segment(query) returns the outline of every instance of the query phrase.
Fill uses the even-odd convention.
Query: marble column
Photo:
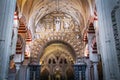
[[[93,33],[88,33],[88,45],[89,55],[90,61],[93,57],[92,50],[92,38],[93,38],[95,34]]]
[[[30,78],[30,69],[31,68],[27,67],[27,73],[26,80],[29,80]]]
[[[11,51],[10,52],[11,47],[10,49],[11,45],[12,30],[13,24],[13,20],[16,3],[16,0],[0,0],[0,80],[7,80],[8,69],[9,63],[9,59],[10,53]]]
[[[99,55],[96,53],[92,53],[92,56],[91,61],[93,62],[93,66],[94,72],[93,71],[94,78],[93,76],[94,80],[98,80],[98,71],[97,67],[99,60]]]
[[[20,69],[21,64],[19,63],[17,63],[15,64],[16,68],[16,72],[17,74]]]
[[[86,80],[91,80],[91,63],[89,59],[85,59],[86,64],[87,62],[86,73],[85,71],[86,76]]]
[[[90,72],[91,66],[87,65],[86,70],[86,80],[91,80],[91,77]]]
[[[95,0],[96,2],[96,6],[98,15],[98,19],[99,35],[100,46],[99,48],[101,56],[102,61],[103,73],[103,79],[106,80],[119,80],[120,78],[120,74],[118,64],[116,51],[115,46],[115,44],[113,30],[111,15],[111,13],[116,3],[116,0]]]
[[[94,80],[98,80],[98,71],[97,67],[98,63],[93,63],[94,71]]]
[[[79,80],[82,80],[82,71],[79,71]]]
[[[17,37],[18,33],[19,23],[18,19],[17,12],[14,12],[14,24],[12,32],[13,30],[12,34],[13,33],[12,46],[12,51],[11,55],[15,54],[16,53],[16,49]]]

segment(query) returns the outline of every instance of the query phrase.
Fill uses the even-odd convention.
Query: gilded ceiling
[[[26,25],[30,28],[37,25],[41,19],[42,18],[46,15],[53,12],[58,11],[56,12],[61,12],[71,15],[75,21],[79,24],[80,27],[81,25],[81,28],[85,27],[87,25],[88,21],[93,14],[94,12],[95,7],[94,2],[94,0],[17,0],[17,4],[19,13],[19,17],[24,16],[27,24]]]
[[[94,11],[95,7],[94,0],[17,0],[17,7],[19,18],[24,18],[24,22],[27,27],[31,32],[33,41],[32,42],[30,46],[31,50],[31,54],[33,62],[39,62],[40,57],[43,52],[43,50],[46,50],[44,46],[51,41],[59,41],[64,42],[68,44],[72,47],[74,51],[74,55],[77,56],[76,58],[83,56],[83,51],[84,45],[82,41],[82,33],[85,28],[86,27],[87,27],[90,20],[93,15],[94,17]],[[60,48],[62,47],[57,47],[59,50],[64,52],[65,53],[72,53],[68,51],[67,52],[68,48],[66,49],[64,45],[62,49]],[[58,50],[54,48],[49,48],[53,51]],[[49,52],[50,54],[50,50],[48,50]],[[48,53],[47,51],[46,53]]]
[[[49,56],[50,58],[53,57],[53,58],[56,57],[64,57],[70,61],[73,60],[71,61],[75,61],[76,56],[73,52],[72,54],[71,48],[63,44],[59,43],[54,43],[46,47],[43,53],[45,55],[41,56],[41,57],[40,61],[48,61]],[[47,60],[45,60],[45,59],[46,59]]]

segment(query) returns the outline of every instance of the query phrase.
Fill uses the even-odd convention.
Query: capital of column
[[[87,67],[89,69],[91,69],[92,65],[93,64],[88,64]]]
[[[98,62],[93,62],[93,66],[97,66],[98,64]]]
[[[14,27],[12,28],[17,28],[18,30],[19,26],[19,20],[17,12],[14,12]]]
[[[16,68],[17,73],[18,72],[20,68],[21,64],[19,63],[17,63],[15,64]]]

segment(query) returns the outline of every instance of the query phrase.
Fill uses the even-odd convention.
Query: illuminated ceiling
[[[62,56],[66,57],[66,59],[74,61],[73,60],[75,61],[76,57],[75,53],[74,53],[70,47],[70,46],[60,43],[54,43],[52,44],[51,44],[45,48],[44,52],[41,54],[45,54],[43,55],[42,55],[40,59],[42,59],[39,61],[44,61],[44,60],[49,58],[47,57],[49,57],[55,54],[55,55],[59,57]]]
[[[84,31],[89,24],[89,22],[94,15],[95,7],[95,5],[94,0],[17,0],[17,7],[19,18],[23,18],[22,19],[25,25],[31,32],[32,37],[31,54],[33,61],[35,60],[37,62],[41,53],[41,50],[43,50],[45,45],[49,42],[52,41],[62,41],[72,46],[75,52],[75,55],[78,57],[82,56],[84,46],[82,41],[83,41],[82,35]],[[70,25],[67,27],[66,25],[59,25],[58,21],[59,22],[62,23],[62,22],[68,25]],[[50,27],[48,30],[47,23]],[[42,28],[45,28],[43,31],[42,33]],[[58,17],[62,15],[65,15],[61,17]],[[43,27],[40,25],[42,25],[45,24]],[[57,21],[55,24],[54,22],[57,20]],[[40,22],[43,21],[43,24]],[[51,21],[52,19],[52,22],[48,22]],[[67,22],[67,19],[69,21]],[[59,29],[56,28],[59,27]],[[69,29],[67,29],[68,27],[69,27]],[[52,18],[50,17],[53,16]],[[53,24],[52,26],[50,25]],[[64,50],[63,47],[62,49]],[[72,23],[72,27],[71,25]],[[77,23],[77,27],[76,25]],[[65,28],[66,26],[67,28]],[[70,22],[71,21],[73,22]]]
[[[30,29],[32,26],[32,30],[34,25],[35,27],[41,19],[41,18],[50,13],[55,11],[62,12],[66,13],[72,16],[75,21],[79,24],[80,27],[81,25],[81,28],[85,27],[87,25],[88,21],[90,18],[94,13],[95,6],[94,4],[94,0],[17,0],[18,9],[19,13],[19,17],[24,16],[26,23],[26,24]]]

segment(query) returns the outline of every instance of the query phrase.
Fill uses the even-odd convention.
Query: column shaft
[[[16,52],[16,46],[18,34],[19,23],[18,16],[17,12],[14,12],[14,24],[12,32],[12,50],[11,55],[15,54]]]
[[[99,63],[93,63],[94,71],[94,80],[98,80],[98,73],[97,64]]]
[[[99,32],[100,50],[99,48],[102,60],[103,70],[103,76],[104,80],[119,80],[120,78],[119,74],[120,74],[118,69],[117,56],[115,50],[114,38],[113,35],[114,37],[113,33],[112,24],[111,15],[112,7],[115,1],[111,0],[96,0],[96,5],[98,14],[98,18]]]
[[[16,0],[1,0],[0,3],[0,20],[1,18],[0,23],[0,80],[6,80],[7,78],[7,74],[9,63],[9,58],[10,54],[11,50],[10,52],[11,43],[12,31],[13,23],[14,9],[15,11]]]
[[[89,64],[88,66],[87,64],[86,71],[86,80],[91,80],[90,68]]]
[[[17,38],[18,32],[18,28],[14,27],[13,29],[14,35],[12,41],[12,51],[11,55],[15,54],[16,52],[16,48]]]

